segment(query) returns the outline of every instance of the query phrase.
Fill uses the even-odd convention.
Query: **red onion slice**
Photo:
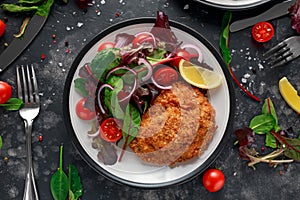
[[[152,37],[153,41],[153,45],[156,46],[156,41],[155,37],[152,33],[145,31],[146,32],[142,32],[135,34],[135,38],[136,37],[143,34],[148,34]]]
[[[132,88],[131,89],[130,93],[126,96],[120,100],[118,101],[121,102],[122,102],[131,98],[132,94],[133,94],[137,87],[138,81],[137,76],[137,72],[132,69],[128,67],[124,66],[124,69],[126,69],[133,74],[134,74],[135,78],[134,79],[134,83]]]
[[[114,87],[109,84],[102,84],[99,89],[97,95],[97,99],[99,107],[102,113],[105,114],[105,111],[102,105],[101,98],[100,100],[102,90],[107,87],[108,88],[112,90],[114,90]]]
[[[155,81],[153,77],[151,77],[151,79],[154,85],[160,89],[166,90],[167,89],[171,89],[172,88],[171,84],[170,86],[164,86],[160,85]]]
[[[191,48],[197,51],[197,52],[199,56],[198,55],[198,60],[200,63],[203,62],[203,54],[201,50],[198,46],[191,44],[183,44],[181,47],[182,49]]]
[[[153,73],[153,67],[147,60],[143,58],[139,58],[138,63],[139,65],[144,64],[147,69],[148,73],[141,79],[142,81],[143,82],[144,82],[150,79]]]

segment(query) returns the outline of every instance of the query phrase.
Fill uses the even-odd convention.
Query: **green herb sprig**
[[[81,182],[80,177],[76,168],[74,165],[69,164],[68,177],[66,174],[63,170],[63,146],[60,146],[60,153],[59,166],[58,170],[54,173],[51,179],[50,186],[52,195],[54,199],[55,200],[66,200],[68,196],[68,200],[77,200],[81,195],[82,197],[82,186]]]
[[[275,165],[275,166],[280,163],[289,163],[295,161],[300,161],[300,143],[299,136],[292,138],[284,136],[280,133],[282,130],[278,123],[278,120],[274,106],[274,105],[270,98],[267,98],[264,103],[262,109],[262,113],[252,118],[250,122],[249,127],[246,127],[236,130],[235,133],[238,139],[240,155],[243,159],[249,160],[248,166],[254,167],[255,164],[262,162]],[[254,142],[254,133],[262,135],[265,134],[265,146],[269,147],[274,149],[274,151],[264,156],[260,156],[258,152],[251,146]],[[282,158],[278,160],[274,159],[280,156],[284,156],[289,159]]]

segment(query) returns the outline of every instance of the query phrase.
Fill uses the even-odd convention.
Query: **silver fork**
[[[284,65],[285,64],[290,61],[295,59],[300,56],[300,36],[293,36],[284,40],[263,54],[264,57],[266,57],[265,60],[267,60],[269,65],[271,65],[272,68]]]
[[[39,113],[40,107],[40,103],[37,82],[33,66],[32,64],[29,68],[28,64],[26,67],[21,66],[17,66],[17,70],[16,71],[17,75],[17,79],[18,97],[24,101],[23,109],[19,110],[19,114],[24,121],[25,126],[26,142],[26,148],[27,158],[25,185],[23,197],[23,200],[38,200],[39,198],[34,176],[34,173],[32,161],[32,151],[31,147],[32,135],[32,127],[33,121]]]

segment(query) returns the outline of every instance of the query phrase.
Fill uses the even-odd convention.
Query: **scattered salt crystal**
[[[100,10],[99,12],[98,10],[97,15],[100,16],[101,14]]]
[[[234,172],[233,175],[236,176],[237,176],[237,172]]]
[[[189,9],[189,4],[186,4],[183,9],[185,10]]]
[[[264,66],[260,63],[259,62],[258,66],[260,70],[264,69]]]
[[[105,0],[101,0],[100,3],[103,5],[106,3]]]
[[[247,83],[247,79],[246,78],[242,78],[241,81],[243,83]]]
[[[240,49],[240,52],[243,52],[243,49]]]
[[[64,65],[62,63],[58,63],[58,66],[61,67]]]
[[[249,79],[251,75],[247,73],[246,74],[245,73],[243,77],[247,79],[248,77]]]
[[[74,12],[71,14],[75,15],[78,13]]]
[[[169,3],[167,1],[164,5],[165,8],[168,8],[169,7]]]
[[[84,25],[83,24],[82,22],[78,22],[77,25],[78,28],[80,28]]]
[[[252,57],[250,56],[249,55],[248,60],[252,60]]]
[[[67,26],[66,29],[68,31],[72,30],[71,29],[71,27]]]

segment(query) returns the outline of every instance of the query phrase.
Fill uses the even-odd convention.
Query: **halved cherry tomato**
[[[274,35],[274,30],[273,25],[267,22],[260,22],[256,24],[255,24],[252,29],[252,35],[254,39],[258,42],[266,42],[270,40]]]
[[[100,136],[105,140],[109,142],[115,142],[121,139],[122,137],[122,130],[120,127],[121,122],[118,120],[114,118],[107,118],[101,123],[100,128]]]
[[[98,48],[98,52],[102,51],[102,50],[110,48],[114,48],[115,44],[112,42],[105,42],[101,44]]]
[[[145,32],[145,33],[138,34],[133,40],[132,42],[134,47],[138,46],[138,45],[143,43],[145,42],[149,42],[149,43],[153,42],[153,40],[152,36],[148,33]]]
[[[176,56],[179,57],[179,58],[171,62],[171,66],[173,66],[178,67],[180,60],[183,59],[188,61],[193,57],[199,56],[195,54],[191,54],[187,51],[183,49],[178,49],[176,52]]]
[[[160,68],[154,72],[154,76],[153,77],[157,84],[164,86],[168,86],[177,81],[178,79],[178,72],[174,69],[170,67],[166,66]]]
[[[12,94],[12,88],[8,83],[1,81],[0,82],[0,104],[6,103],[10,98]]]
[[[76,113],[79,118],[83,120],[89,120],[93,119],[96,115],[96,114],[97,113],[93,112],[84,106],[86,99],[87,98],[83,98],[79,100],[76,105]]]
[[[1,38],[4,34],[6,28],[6,24],[0,19],[0,36]]]
[[[224,185],[225,181],[225,177],[222,171],[217,169],[208,169],[208,170],[204,172],[202,179],[203,184],[206,189],[210,192],[216,192],[220,190]]]

